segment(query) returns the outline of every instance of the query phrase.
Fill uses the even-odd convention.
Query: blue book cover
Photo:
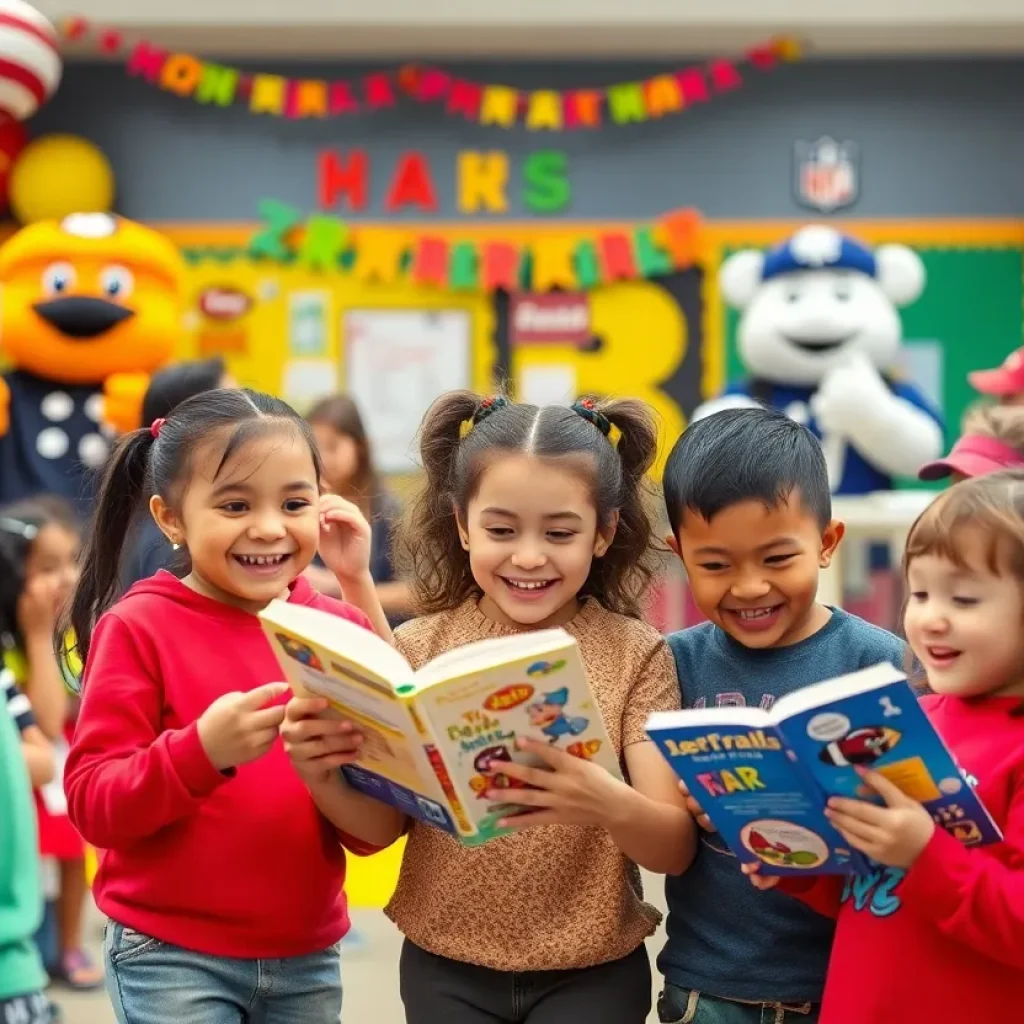
[[[801,689],[778,700],[769,712],[754,708],[726,707],[656,713],[649,718],[647,731],[739,860],[761,863],[764,874],[792,875],[864,873],[870,868],[865,857],[848,846],[822,813],[829,796],[849,796],[883,802],[858,776],[856,766],[870,767],[927,808],[936,822],[967,846],[995,842],[1003,838],[927,717],[906,677],[891,665],[884,664]]]

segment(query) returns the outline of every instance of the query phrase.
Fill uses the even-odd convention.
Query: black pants
[[[400,986],[407,1024],[571,1024],[644,1024],[651,1010],[652,984],[649,960],[644,945],[622,959],[590,968],[513,973],[500,971],[452,960],[425,951],[406,939],[403,946],[400,964]]]

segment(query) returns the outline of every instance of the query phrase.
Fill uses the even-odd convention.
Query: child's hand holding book
[[[907,796],[888,779],[879,773],[858,766],[856,770],[863,780],[884,799],[885,807],[863,800],[832,797],[824,813],[848,843],[877,863],[896,868],[909,869],[928,845],[936,827],[933,818],[921,803]]]
[[[321,698],[301,698],[295,697],[287,704],[280,732],[285,750],[297,772],[307,785],[316,785],[325,781],[341,767],[357,760],[364,740],[363,735],[352,722],[324,716],[328,708],[328,700]]]
[[[503,762],[500,768],[503,774],[524,784],[527,788],[515,789],[515,802],[528,810],[504,818],[499,823],[500,827],[522,828],[556,824],[591,826],[606,826],[610,809],[616,806],[625,783],[614,777],[600,764],[570,754],[547,743],[524,737],[517,741],[517,748],[545,763],[543,767],[535,767],[513,761]],[[488,799],[501,801],[507,792],[495,789],[487,793]]]
[[[687,809],[691,815],[701,828],[709,832],[713,832],[717,831],[710,819],[698,803],[692,796],[684,781],[680,781],[678,785],[680,792],[685,796]]]

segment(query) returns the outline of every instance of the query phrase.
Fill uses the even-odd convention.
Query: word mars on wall
[[[568,207],[571,197],[571,184],[568,177],[568,155],[560,150],[539,150],[526,155],[513,178],[508,153],[498,150],[484,152],[460,151],[455,158],[456,208],[462,214],[508,213],[510,190],[516,187],[523,207],[533,214],[556,214]],[[326,211],[338,209],[361,213],[371,204],[371,160],[365,149],[347,149],[332,149],[321,152],[318,161],[318,199],[320,208]],[[438,208],[433,172],[426,155],[418,151],[409,151],[400,155],[391,172],[384,197],[384,210],[389,213],[410,209],[425,213],[436,213]]]

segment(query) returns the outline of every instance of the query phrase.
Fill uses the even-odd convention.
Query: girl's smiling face
[[[472,575],[483,593],[479,607],[494,622],[533,628],[561,625],[571,619],[578,609],[577,595],[587,582],[593,558],[605,554],[614,533],[614,527],[599,531],[595,506],[583,475],[566,460],[551,460],[501,453],[483,471],[475,494],[469,500],[464,521],[458,524],[463,546],[468,550]]]
[[[996,572],[989,563],[991,541],[977,528],[965,528],[959,537],[962,565],[938,553],[922,553],[910,559],[907,574],[909,596],[904,623],[908,642],[927,673],[929,684],[935,692],[964,697],[988,695],[1024,695],[1024,596],[1019,582],[1005,564]]]
[[[180,500],[180,511],[171,508],[161,497],[153,498],[153,513],[171,541],[187,546],[193,569],[186,581],[196,590],[214,599],[258,612],[275,598],[286,596],[287,586],[313,561],[319,538],[319,499],[316,470],[308,444],[296,430],[283,430],[250,440],[219,469],[224,444],[211,441],[195,453],[191,474]]]

